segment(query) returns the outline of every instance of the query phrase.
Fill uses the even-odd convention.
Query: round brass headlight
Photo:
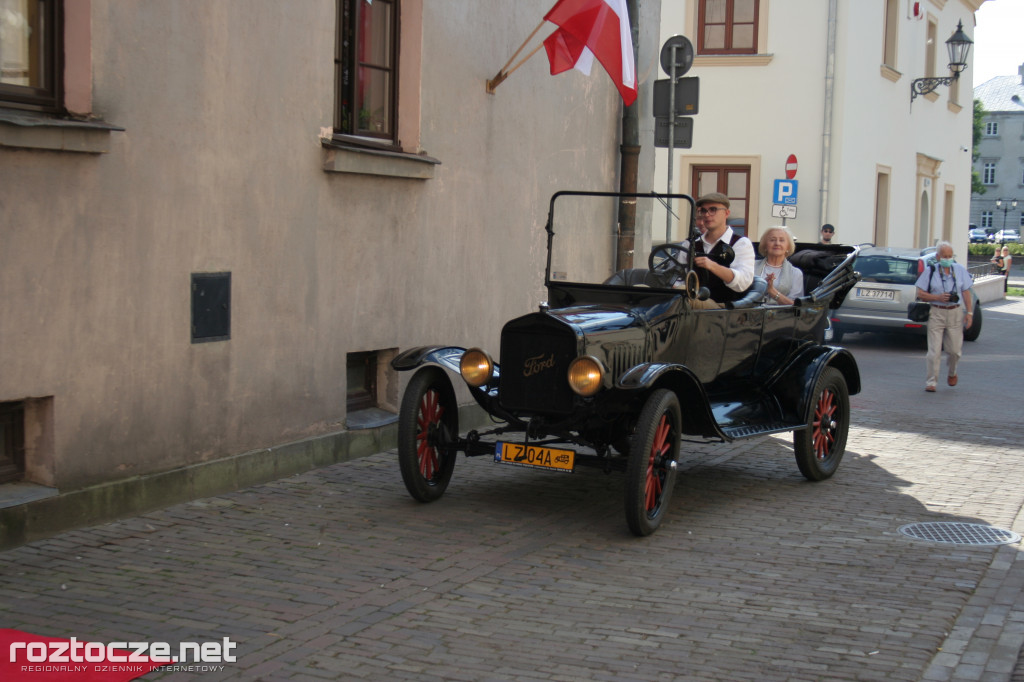
[[[460,361],[460,373],[466,383],[473,387],[479,387],[485,385],[490,379],[493,373],[493,362],[486,352],[478,348],[472,348],[464,352]]]
[[[603,369],[598,361],[590,356],[580,356],[571,362],[568,372],[568,379],[570,386],[574,392],[583,397],[589,397],[597,393],[601,388],[603,376]]]

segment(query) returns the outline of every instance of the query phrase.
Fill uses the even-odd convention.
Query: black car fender
[[[799,423],[807,423],[814,400],[813,392],[819,376],[827,367],[834,367],[843,374],[850,396],[859,393],[861,389],[859,370],[852,354],[846,348],[809,344],[785,369],[770,386],[782,406],[791,406],[796,412],[785,416]]]
[[[439,366],[460,375],[460,360],[466,349],[460,347],[446,346],[423,346],[409,349],[397,355],[390,363],[393,369],[397,371],[409,371],[430,364]]]
[[[415,370],[427,366],[435,366],[446,370],[461,379],[460,360],[467,349],[453,346],[424,346],[409,349],[401,353],[391,361],[391,367],[397,371]],[[464,381],[460,382],[466,387],[477,404],[490,414],[510,423],[517,423],[518,419],[502,408],[498,402],[498,382],[500,371],[498,364],[494,363],[492,375],[488,383],[480,387],[472,387]],[[453,387],[451,376],[447,375],[449,387]]]
[[[720,430],[711,410],[709,398],[699,378],[685,365],[669,363],[644,363],[634,367],[622,374],[615,383],[615,390],[646,393],[658,388],[666,388],[675,392],[681,405],[685,406],[683,413],[683,432],[690,434],[697,434],[707,437],[726,438],[725,434]]]

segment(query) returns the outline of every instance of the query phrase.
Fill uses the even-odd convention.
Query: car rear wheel
[[[971,326],[965,328],[963,336],[964,340],[969,341],[976,341],[980,336],[982,325],[982,309],[976,299],[975,301]]]
[[[677,397],[672,391],[660,389],[653,392],[646,402],[638,420],[628,458],[625,506],[626,519],[632,533],[638,536],[650,535],[658,528],[665,514],[674,488],[680,444],[681,424],[681,412]]]
[[[458,435],[458,410],[453,389],[444,372],[436,367],[427,367],[418,371],[408,384],[401,406],[398,428],[398,457],[403,481],[412,498],[422,502],[431,502],[441,497],[447,488],[455,465],[456,452],[452,446]]]
[[[829,478],[835,473],[844,454],[850,419],[850,409],[848,388],[844,377],[841,372],[833,367],[827,367],[819,376],[812,395],[812,408],[807,427],[795,431],[793,436],[796,461],[802,475],[810,481],[819,481]]]

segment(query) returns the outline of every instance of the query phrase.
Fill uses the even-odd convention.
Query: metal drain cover
[[[901,534],[920,540],[944,543],[983,546],[989,546],[1015,543],[1021,541],[1021,536],[1011,531],[986,525],[954,522],[931,522],[904,525],[898,529]]]

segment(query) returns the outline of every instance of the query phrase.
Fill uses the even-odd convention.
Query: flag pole
[[[542,20],[523,43],[519,47],[508,61],[493,78],[487,81],[486,90],[489,94],[494,94],[495,89],[499,85],[514,71],[537,52],[543,44],[536,48],[525,57],[510,70],[506,71],[510,65],[541,28],[544,24],[546,20]]]

